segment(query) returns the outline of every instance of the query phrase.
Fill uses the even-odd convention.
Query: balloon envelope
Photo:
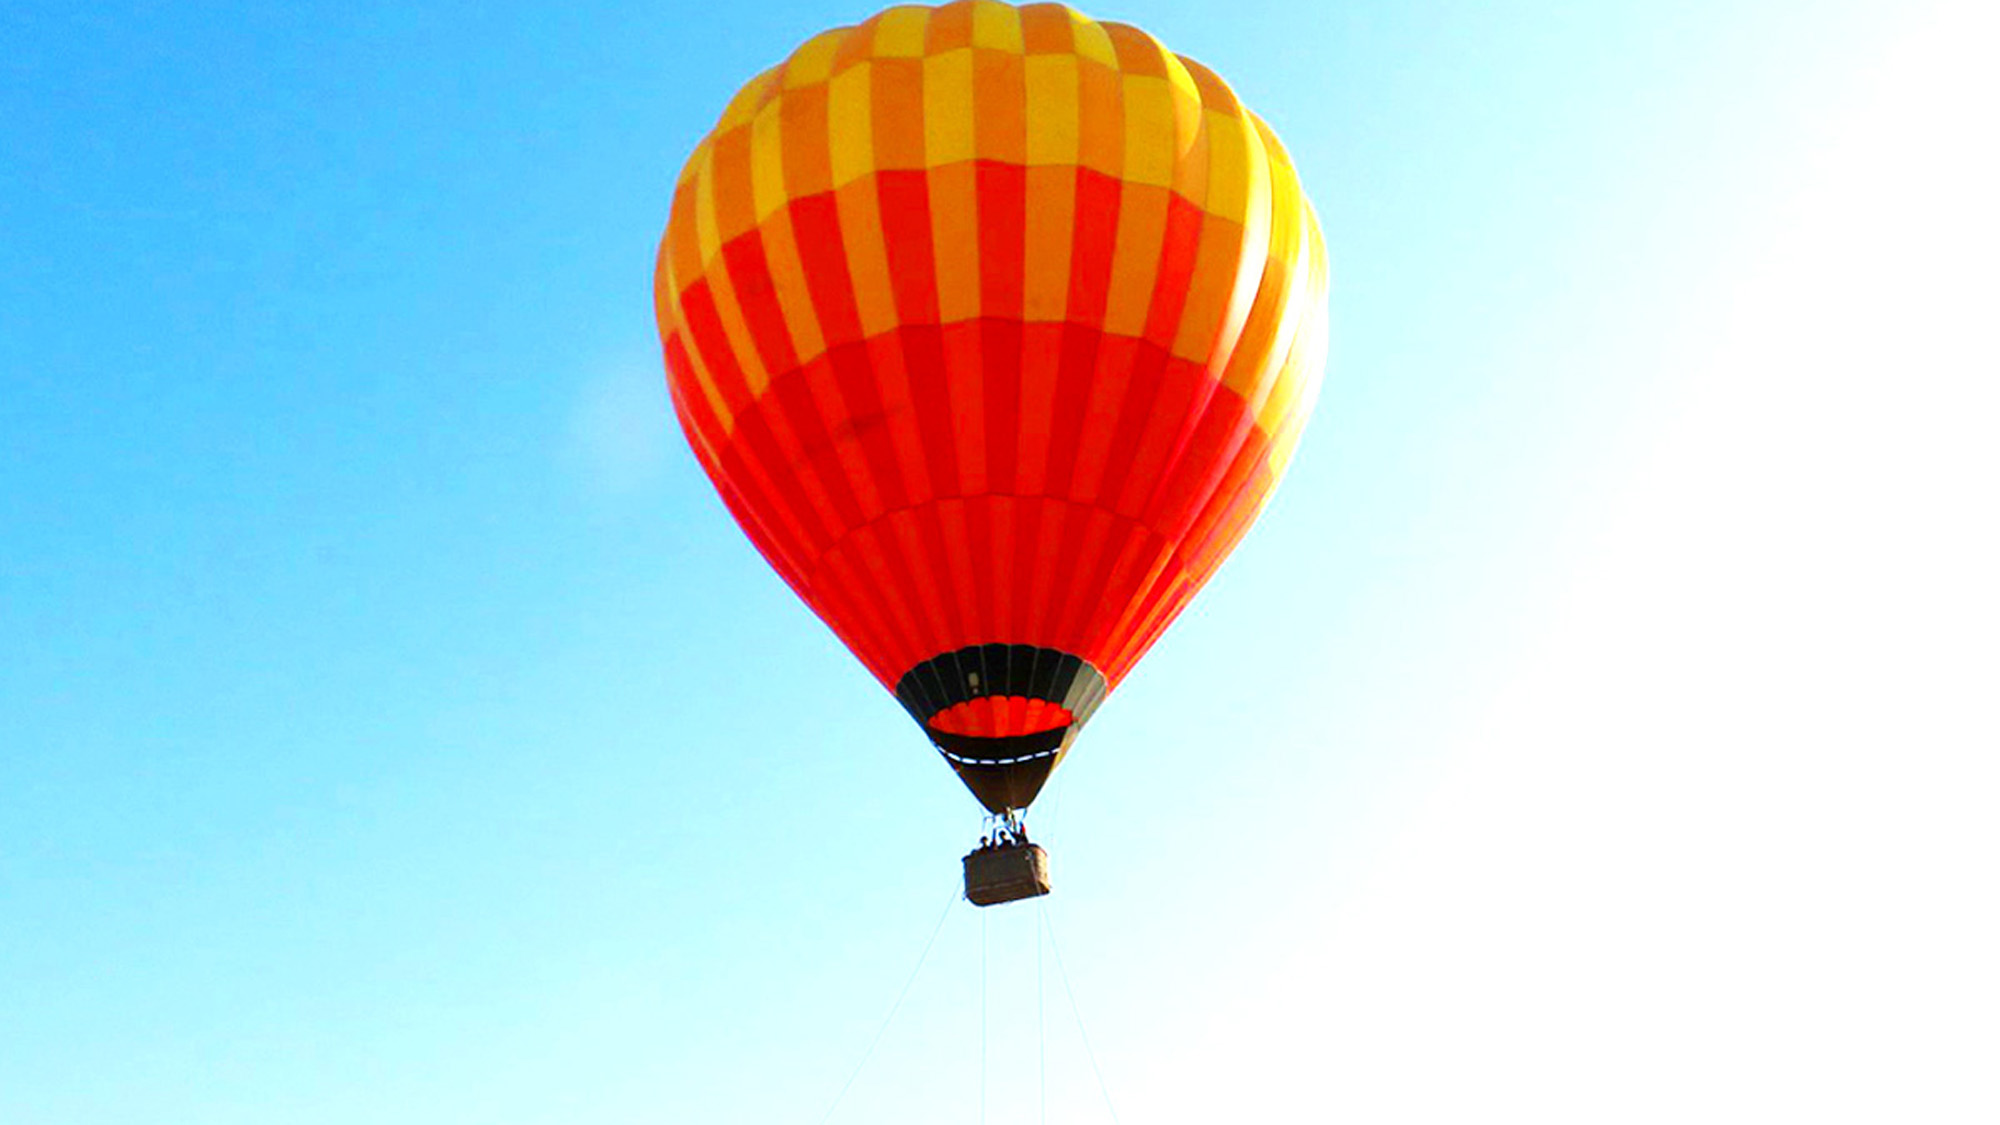
[[[1091,714],[1220,564],[1268,499],[1312,406],[1325,354],[1327,270],[1320,229],[1282,146],[1217,76],[1131,27],[1093,21],[1059,5],[973,2],[898,8],[814,38],[738,92],[680,174],[654,280],[672,403],[701,464],[760,553],[908,710],[980,801],[993,812],[1027,807]]]

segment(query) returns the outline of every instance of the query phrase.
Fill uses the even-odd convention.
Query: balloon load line
[[[1046,1125],[1049,1113],[1048,1092],[1049,1062],[1048,1039],[1048,968],[1050,964],[1106,1114],[1115,1125],[1120,1121],[1116,1102],[1101,1063],[1060,948],[1053,914],[1046,899],[1037,899],[1033,926],[1035,937],[1035,1009],[1036,1095],[1039,1119]],[[906,1005],[918,981],[940,943],[940,937],[963,896],[955,885],[883,1017],[854,1065],[818,1119],[818,1125],[828,1125],[857,1084]],[[991,915],[979,912],[979,1045],[978,1119],[984,1125],[988,1118],[992,1087],[992,969]]]

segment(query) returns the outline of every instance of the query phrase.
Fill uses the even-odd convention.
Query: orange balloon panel
[[[737,520],[773,567],[899,699],[989,810],[1026,807],[1092,712],[1209,577],[1266,502],[1310,410],[1324,362],[1327,272],[1320,230],[1281,145],[1218,77],[1129,26],[1095,22],[1059,5],[973,2],[898,8],[812,39],[739,92],[681,172],[655,275],[656,304],[674,407],[699,459]]]

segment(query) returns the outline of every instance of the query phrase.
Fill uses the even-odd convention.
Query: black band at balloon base
[[[899,678],[895,694],[968,788],[988,811],[997,814],[1027,807],[1041,791],[1058,759],[1109,691],[1103,675],[1089,662],[1067,652],[1038,646],[997,643],[963,648],[922,661]],[[1013,735],[971,735],[941,729],[931,721],[954,706],[986,697],[1038,700],[1057,705],[1067,713],[1069,722],[1048,729]]]
[[[1035,799],[1046,783],[1060,755],[1055,753],[999,764],[960,760],[946,753],[945,759],[966,786],[987,811],[997,815],[1013,810],[1026,809]]]

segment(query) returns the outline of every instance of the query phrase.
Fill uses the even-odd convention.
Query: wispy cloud
[[[569,459],[586,493],[597,498],[616,498],[641,493],[657,485],[664,478],[674,423],[661,373],[638,362],[624,362],[591,375],[578,386],[571,406],[567,426]]]

